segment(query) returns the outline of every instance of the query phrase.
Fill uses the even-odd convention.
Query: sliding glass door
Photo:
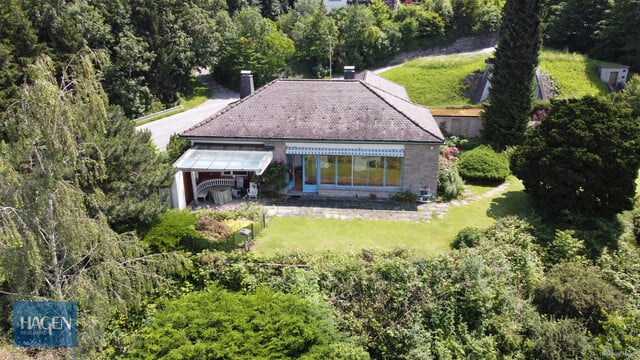
[[[318,168],[317,155],[303,155],[303,162],[304,163],[303,170],[303,180],[304,178],[303,187],[303,192],[318,193]]]

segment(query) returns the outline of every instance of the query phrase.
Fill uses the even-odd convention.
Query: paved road
[[[138,130],[147,130],[151,131],[153,141],[159,150],[165,150],[171,135],[185,130],[204,120],[223,108],[230,103],[239,99],[239,93],[224,88],[213,82],[207,71],[201,71],[196,76],[200,82],[212,90],[212,97],[200,105],[192,109],[152,122],[137,127]]]

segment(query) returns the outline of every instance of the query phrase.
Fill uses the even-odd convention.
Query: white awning
[[[404,145],[372,144],[329,144],[291,143],[287,143],[285,149],[285,154],[318,155],[339,155],[362,156],[404,157]]]
[[[269,151],[226,150],[199,148],[195,147],[187,150],[172,166],[183,171],[243,171],[254,172],[258,175],[261,175],[273,159],[273,153]]]

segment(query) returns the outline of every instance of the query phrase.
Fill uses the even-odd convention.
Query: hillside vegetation
[[[405,87],[412,101],[423,105],[437,107],[468,107],[474,105],[470,100],[465,97],[464,79],[475,71],[485,71],[485,60],[491,55],[487,54],[477,54],[475,55],[454,55],[420,58],[409,61],[398,67],[384,72],[380,75]],[[567,53],[556,51],[542,51],[540,58],[540,69],[548,75],[555,83],[559,98],[581,97],[587,95],[603,95],[609,92],[605,83],[599,80],[596,68],[599,64],[614,64],[594,60],[583,55]]]

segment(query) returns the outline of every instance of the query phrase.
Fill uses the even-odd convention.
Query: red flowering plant
[[[445,148],[442,150],[442,157],[447,161],[453,161],[457,160],[460,152],[458,148],[454,146],[450,146]]]
[[[543,108],[534,112],[531,116],[530,126],[535,126],[540,125],[543,118],[547,116],[547,110]]]
[[[287,167],[283,159],[279,159],[271,163],[264,172],[264,173],[257,178],[257,182],[262,195],[271,196],[277,196],[280,192],[286,188],[287,184],[286,179]]]

